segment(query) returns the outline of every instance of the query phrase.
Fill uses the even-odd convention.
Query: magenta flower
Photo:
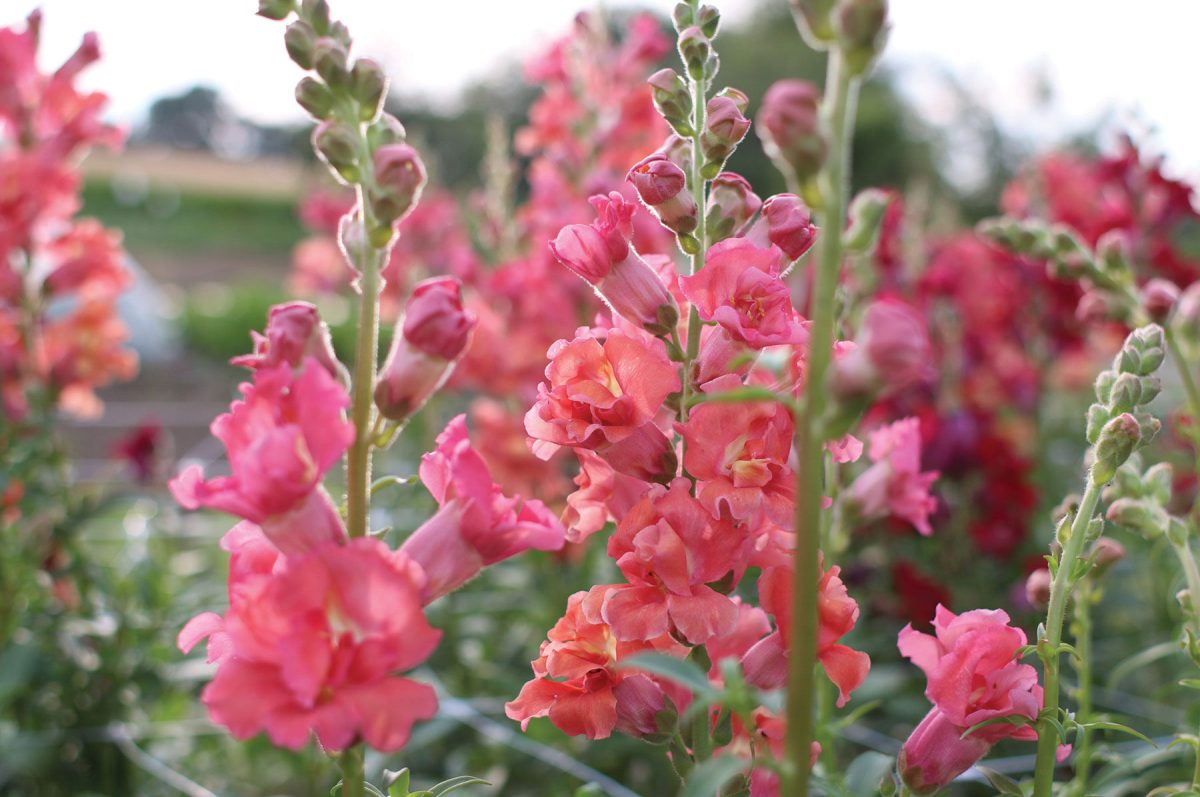
[[[856,518],[865,521],[877,520],[890,515],[907,520],[924,536],[930,535],[929,515],[937,508],[937,500],[929,493],[929,488],[939,475],[938,471],[920,471],[920,426],[917,418],[910,417],[873,431],[870,435],[868,454],[873,464],[854,480],[844,494],[845,504]]]
[[[927,380],[931,372],[931,348],[925,321],[910,306],[898,300],[885,299],[872,303],[867,309],[853,349],[849,349],[843,356],[835,358],[831,376],[831,388],[836,395],[845,398],[860,398],[878,393],[886,395]]]
[[[343,369],[335,356],[328,328],[321,320],[317,308],[309,302],[294,301],[272,306],[268,312],[268,322],[264,335],[252,330],[251,335],[254,345],[253,353],[233,358],[231,364],[249,368],[253,370],[285,363],[294,368],[300,367],[306,358],[312,357],[334,377],[340,377]]]

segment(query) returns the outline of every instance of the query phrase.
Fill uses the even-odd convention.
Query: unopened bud
[[[1105,424],[1095,446],[1095,460],[1091,473],[1092,482],[1098,486],[1104,485],[1114,477],[1117,469],[1142,442],[1143,431],[1137,419],[1129,413],[1122,413]]]
[[[819,118],[820,92],[814,84],[803,80],[786,79],[775,82],[765,94],[757,118],[757,130],[765,150],[781,170],[794,176],[798,183],[802,183],[816,175],[824,162],[827,152],[827,144],[822,134]]]
[[[700,7],[699,12],[694,22],[709,39],[714,39],[718,33],[720,22],[720,13],[718,9],[709,5],[704,5]]]
[[[686,176],[680,168],[661,154],[655,153],[642,160],[627,175],[628,181],[633,184],[643,202],[655,212],[664,226],[677,233],[691,233],[698,226],[698,210],[693,197],[687,189]]]
[[[1114,359],[1114,368],[1119,371],[1144,376],[1150,375],[1160,367],[1165,357],[1165,339],[1162,328],[1154,323],[1135,330],[1128,335],[1120,351]]]
[[[1147,501],[1131,498],[1119,498],[1110,504],[1106,514],[1108,520],[1121,526],[1138,532],[1147,538],[1152,539],[1163,533],[1169,524],[1169,516],[1161,507]]]
[[[815,50],[825,50],[835,37],[832,18],[832,13],[836,0],[791,0],[792,11],[803,38]]]
[[[696,25],[696,21],[694,11],[689,2],[678,2],[674,8],[672,18],[675,29],[679,32]]]
[[[392,115],[384,112],[368,127],[367,138],[371,150],[375,151],[389,145],[406,142],[406,131],[402,123]]]
[[[1045,568],[1041,568],[1030,573],[1026,580],[1025,589],[1026,598],[1032,608],[1039,612],[1045,610],[1049,604],[1051,591],[1052,580],[1049,570]]]
[[[1103,427],[1112,418],[1106,406],[1098,403],[1094,403],[1089,407],[1087,415],[1086,436],[1088,443],[1094,445],[1098,442]]]
[[[374,396],[376,405],[383,416],[397,422],[405,420],[418,410],[443,385],[466,348],[477,321],[475,315],[463,308],[459,281],[450,277],[439,277],[422,282],[415,287],[407,304],[402,325],[395,333],[388,357],[381,369]]]
[[[1188,546],[1188,539],[1190,535],[1190,528],[1188,524],[1181,519],[1171,516],[1167,524],[1166,529],[1167,536],[1170,542],[1175,546],[1185,548]]]
[[[312,27],[306,21],[298,20],[290,24],[285,31],[284,40],[285,46],[289,56],[297,65],[306,70],[312,69],[317,36]]]
[[[380,112],[387,91],[387,79],[378,63],[369,59],[359,59],[355,64],[350,75],[350,86],[351,94],[360,105],[360,120],[364,122],[372,122]]]
[[[356,183],[362,175],[359,165],[359,140],[357,132],[342,123],[333,121],[324,121],[315,128],[312,140],[314,149],[337,176],[347,183]]]
[[[350,80],[349,72],[347,67],[348,55],[346,48],[340,41],[328,36],[322,36],[316,40],[312,58],[312,65],[316,72],[331,88],[335,90],[348,88]]]
[[[1110,537],[1101,537],[1092,547],[1089,557],[1093,564],[1093,575],[1101,576],[1114,565],[1123,559],[1126,555],[1126,550],[1120,543]]]
[[[269,309],[265,334],[251,333],[254,344],[254,353],[233,358],[231,364],[256,370],[285,363],[294,368],[301,368],[307,359],[312,358],[335,378],[343,379],[345,368],[337,361],[328,327],[321,319],[315,306],[308,302],[295,301],[273,306]]]
[[[858,253],[868,253],[874,249],[882,226],[882,220],[891,198],[888,192],[873,187],[859,193],[850,203],[848,211],[850,222],[844,236],[844,245],[848,250]]]
[[[711,43],[698,26],[693,25],[681,31],[678,42],[679,53],[689,76],[694,80],[698,81],[705,78],[707,65],[711,54]]]
[[[1141,399],[1141,378],[1131,373],[1120,373],[1113,383],[1108,404],[1110,415],[1128,412],[1143,403]]]
[[[860,75],[866,72],[884,48],[888,32],[887,18],[888,12],[888,0],[841,0],[834,13],[834,27],[837,40],[851,74]]]
[[[708,179],[715,177],[725,162],[745,136],[750,127],[750,121],[742,112],[746,99],[745,95],[737,91],[737,95],[730,94],[716,96],[708,101],[705,128],[701,135],[701,146],[705,161],[702,175]]]
[[[1114,370],[1103,370],[1097,377],[1094,384],[1094,388],[1097,401],[1105,405],[1109,403],[1113,386],[1116,380],[1117,374]]]
[[[1129,242],[1125,231],[1111,230],[1100,237],[1095,247],[1098,263],[1104,282],[1109,283],[1114,286],[1128,284],[1132,281],[1132,267],[1130,261]]]
[[[1139,298],[1143,309],[1149,319],[1154,322],[1161,324],[1166,322],[1180,297],[1180,289],[1172,282],[1166,279],[1156,278],[1147,282],[1140,292]]]
[[[385,225],[390,225],[405,216],[418,201],[426,180],[426,173],[418,151],[403,142],[382,147],[376,151],[373,159],[374,175],[374,185],[367,195],[375,218]]]
[[[1181,338],[1192,346],[1200,345],[1200,280],[1188,286],[1183,292],[1178,303],[1174,319],[1175,328]]]
[[[1077,304],[1075,314],[1077,319],[1084,324],[1100,324],[1105,322],[1118,320],[1122,317],[1124,309],[1111,293],[1096,289],[1090,289],[1084,291]],[[1059,266],[1062,261],[1050,261]]]
[[[797,260],[814,245],[819,230],[811,221],[811,215],[808,208],[800,197],[788,192],[770,197],[764,202],[760,219],[756,226],[762,225],[766,226],[766,238],[771,244],[780,248],[790,262]]]
[[[297,85],[295,95],[298,104],[308,113],[317,120],[325,120],[331,117],[334,105],[334,98],[329,88],[319,81],[311,77],[305,76]]]
[[[271,20],[283,20],[295,10],[295,4],[294,0],[259,0],[258,15]]]
[[[329,33],[331,26],[330,10],[327,0],[303,0],[300,9],[300,16],[311,24],[313,28],[318,34],[323,36]]]
[[[1142,477],[1142,482],[1145,492],[1157,502],[1162,505],[1166,505],[1171,500],[1173,489],[1174,480],[1173,467],[1169,462],[1157,463],[1146,470]]]
[[[647,80],[652,89],[653,98],[658,111],[677,134],[687,137],[694,134],[691,122],[693,108],[691,95],[685,81],[672,69],[667,68],[658,71]]]
[[[730,172],[723,172],[715,177],[711,185],[706,212],[706,232],[711,245],[727,238],[740,234],[762,207],[762,201],[753,191],[749,182],[740,175]]]

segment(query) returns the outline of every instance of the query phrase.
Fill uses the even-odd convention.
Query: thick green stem
[[[702,173],[703,162],[701,136],[706,120],[706,97],[707,79],[690,79],[693,109],[692,158],[690,184],[698,215],[697,227],[693,234],[696,240],[696,250],[691,256],[689,273],[694,275],[704,267],[707,249],[707,226],[706,222],[707,182]],[[684,357],[682,382],[681,419],[686,421],[691,390],[692,366],[699,353],[702,324],[697,308],[693,305],[689,309],[686,350]],[[690,0],[694,11],[698,11],[699,0]]]
[[[1091,608],[1096,599],[1097,592],[1091,578],[1085,578],[1080,584],[1073,611],[1072,629],[1075,647],[1079,655],[1075,660],[1075,670],[1078,681],[1076,718],[1081,724],[1092,721],[1092,692],[1091,645],[1092,639]],[[1090,774],[1093,734],[1089,728],[1080,729],[1076,738],[1077,752],[1074,767],[1075,771],[1071,794],[1085,797]]]
[[[1177,339],[1170,325],[1164,325],[1164,335],[1170,355],[1174,362],[1184,388],[1187,399],[1188,412],[1193,420],[1193,426],[1189,429],[1194,455],[1194,472],[1200,476],[1200,433],[1195,429],[1195,424],[1200,422],[1200,392],[1192,375]]]
[[[339,797],[363,797],[365,793],[364,756],[364,750],[362,744],[356,744],[343,752],[337,759],[342,776],[342,789]]]
[[[822,514],[824,441],[820,426],[826,403],[825,382],[831,355],[836,322],[834,300],[842,257],[841,234],[845,224],[850,158],[850,139],[859,79],[849,74],[837,49],[829,53],[824,112],[832,149],[819,177],[824,206],[812,295],[808,374],[803,397],[803,411],[796,420],[795,445],[798,458],[795,518],[796,546],[794,554],[793,592],[787,689],[787,766],[783,793],[793,797],[807,797],[809,786],[809,756],[814,733],[815,670],[818,620],[817,607],[818,564]]]
[[[379,250],[369,248],[356,265],[361,272],[359,306],[353,380],[352,419],[356,432],[355,439],[347,456],[347,520],[348,532],[351,537],[365,536],[369,530],[369,506],[371,493],[374,408],[373,398],[378,366],[380,268],[383,259]]]
[[[1037,724],[1038,738],[1034,797],[1051,797],[1059,738],[1055,723],[1059,711],[1060,685],[1060,647],[1067,603],[1073,586],[1071,575],[1083,551],[1090,523],[1095,513],[1100,497],[1101,487],[1095,484],[1089,472],[1085,491],[1070,530],[1070,535],[1063,548],[1052,585],[1044,635],[1038,645],[1044,666],[1044,688],[1043,717]]]

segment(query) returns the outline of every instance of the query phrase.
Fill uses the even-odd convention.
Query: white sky
[[[995,110],[1006,128],[1041,141],[1093,122],[1110,110],[1123,121],[1157,129],[1156,144],[1166,153],[1173,172],[1200,178],[1200,113],[1195,85],[1200,72],[1200,2],[1191,0],[899,0],[892,0],[893,33],[885,59],[901,74],[903,88],[935,123],[946,106],[933,78],[947,69]],[[38,4],[45,10],[43,54],[47,65],[63,60],[87,29],[99,32],[105,59],[89,73],[88,84],[110,94],[115,119],[134,122],[153,99],[202,83],[215,86],[243,114],[264,122],[299,118],[291,97],[299,71],[285,57],[279,24],[255,17],[256,0],[40,0],[4,0],[0,24],[12,24]],[[509,58],[522,55],[564,30],[577,8],[594,3],[586,0],[333,0],[334,15],[350,25],[360,51],[381,60],[398,86],[441,98]],[[747,17],[756,0],[711,0],[722,9],[727,24]],[[1038,73],[1046,76],[1056,91],[1050,113],[1035,102]],[[674,0],[606,0],[609,7],[652,6],[669,12]]]

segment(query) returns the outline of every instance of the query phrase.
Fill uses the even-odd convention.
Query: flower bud
[[[802,183],[816,175],[824,162],[827,152],[827,144],[821,132],[819,117],[820,93],[814,84],[803,80],[786,79],[775,82],[767,91],[757,116],[757,130],[765,150],[781,170],[794,176],[797,182]]]
[[[797,260],[813,246],[819,229],[812,223],[808,208],[797,195],[784,193],[769,197],[763,205],[759,223],[766,226],[768,241],[782,250],[790,262]]]
[[[832,19],[832,12],[837,0],[791,0],[792,11],[803,38],[809,46],[816,50],[826,50],[835,37]]]
[[[1120,352],[1114,358],[1114,370],[1145,376],[1151,375],[1162,363],[1165,357],[1165,340],[1162,328],[1155,323],[1133,330],[1127,337]]]
[[[285,46],[289,56],[297,65],[306,70],[312,70],[315,47],[317,38],[314,30],[308,23],[302,20],[297,20],[289,25],[285,31],[284,40]]]
[[[686,83],[673,69],[665,68],[653,74],[648,80],[657,109],[673,130],[681,136],[690,137],[694,132],[691,123],[691,117],[693,109],[692,99]]]
[[[295,95],[298,104],[308,113],[317,120],[328,120],[332,114],[334,102],[334,98],[327,86],[311,77],[305,76],[297,85]]]
[[[681,1],[677,3],[673,10],[672,18],[674,26],[677,32],[681,32],[686,29],[696,24],[694,11],[690,3]]]
[[[295,4],[294,0],[259,0],[259,6],[257,14],[265,18],[278,21],[287,18],[295,9]]]
[[[1110,420],[1103,428],[1094,449],[1095,459],[1091,473],[1091,481],[1098,486],[1104,485],[1114,477],[1117,470],[1142,442],[1143,431],[1137,419],[1127,411]]]
[[[677,233],[690,233],[697,228],[698,212],[694,198],[688,190],[684,172],[662,154],[655,153],[642,160],[627,175],[628,181],[633,184],[643,202],[655,212],[664,226]]]
[[[404,142],[384,146],[376,150],[373,160],[374,172],[374,188],[367,193],[373,214],[383,225],[390,225],[405,216],[418,201],[426,181],[426,173],[418,151]]]
[[[1031,607],[1040,612],[1045,610],[1049,604],[1052,580],[1049,570],[1045,568],[1041,568],[1030,573],[1026,581],[1025,588],[1026,597]]]
[[[1180,297],[1180,289],[1172,282],[1166,279],[1157,278],[1149,280],[1142,288],[1139,297],[1143,309],[1149,319],[1156,323],[1162,324],[1166,322]]]
[[[1180,337],[1193,346],[1200,345],[1200,281],[1196,281],[1187,287],[1181,295],[1174,318],[1175,328]]]
[[[1135,531],[1150,539],[1156,538],[1166,530],[1170,520],[1169,516],[1163,508],[1147,501],[1130,498],[1120,498],[1110,503],[1106,515],[1107,519],[1116,524]]]
[[[1170,463],[1162,462],[1151,466],[1142,476],[1142,485],[1148,495],[1161,505],[1166,505],[1172,498],[1174,479],[1173,467]]]
[[[301,17],[310,23],[316,32],[320,35],[327,35],[331,27],[330,9],[327,0],[303,0],[299,12]]]
[[[698,26],[704,34],[710,39],[715,38],[718,32],[720,23],[720,13],[718,9],[709,5],[703,5],[700,8],[694,24]]]
[[[313,358],[334,377],[340,379],[344,376],[344,368],[338,361],[334,352],[328,327],[320,318],[317,308],[309,302],[293,301],[273,306],[269,309],[265,334],[251,333],[254,344],[254,353],[233,358],[231,364],[255,370],[286,363],[295,368],[301,367],[307,358]]]
[[[373,152],[391,144],[406,142],[406,131],[402,123],[389,113],[383,112],[368,128],[367,136],[368,144]]]
[[[1127,551],[1120,543],[1113,539],[1106,537],[1102,537],[1092,546],[1089,557],[1093,564],[1093,575],[1100,576],[1125,557]]]
[[[887,18],[888,6],[887,0],[841,0],[834,13],[834,25],[837,41],[842,50],[848,69],[852,74],[860,75],[867,71],[884,47],[888,32]]]
[[[739,92],[732,94],[715,96],[708,102],[705,128],[701,135],[701,146],[705,161],[702,173],[708,180],[716,176],[725,162],[745,136],[750,127],[750,120],[744,116],[742,110],[745,106],[745,95]]]
[[[1116,379],[1117,373],[1112,370],[1106,370],[1099,373],[1094,384],[1095,393],[1097,400],[1103,404],[1107,405],[1111,397],[1111,392]]]
[[[1087,415],[1086,438],[1089,444],[1095,445],[1105,424],[1112,418],[1106,406],[1096,403],[1090,405]]]
[[[1120,319],[1123,313],[1123,309],[1110,292],[1094,289],[1089,289],[1084,291],[1078,302],[1075,313],[1077,320],[1085,324],[1099,324]],[[1061,264],[1061,261],[1051,261],[1052,263]],[[1056,278],[1063,278],[1055,273]]]
[[[858,253],[868,253],[873,250],[877,242],[884,214],[891,200],[889,192],[874,188],[869,188],[859,193],[851,202],[848,209],[849,224],[844,236],[844,245],[848,250]]]
[[[427,280],[417,285],[408,301],[402,325],[395,333],[387,359],[381,369],[374,396],[375,403],[384,417],[397,422],[403,421],[419,410],[450,376],[457,361],[466,349],[477,320],[474,314],[464,309],[461,298],[461,286],[456,278],[440,277]]]
[[[350,77],[347,66],[348,56],[346,48],[340,41],[328,36],[323,36],[316,40],[312,58],[312,64],[318,75],[334,90],[344,89],[349,86]]]
[[[1141,404],[1141,386],[1140,377],[1129,373],[1120,373],[1112,384],[1108,406],[1109,414],[1113,415],[1128,412]]]
[[[679,53],[690,77],[698,81],[704,79],[711,52],[711,43],[698,26],[693,25],[681,31],[678,42]]]
[[[1095,250],[1102,277],[1098,282],[1106,287],[1127,284],[1132,281],[1132,268],[1130,260],[1130,246],[1126,232],[1119,230],[1111,230],[1100,237],[1096,244]]]
[[[350,86],[351,94],[360,105],[360,120],[364,122],[372,122],[380,112],[387,91],[387,79],[378,63],[369,59],[358,59],[350,73]]]
[[[762,201],[753,191],[749,182],[740,175],[730,172],[722,172],[712,180],[706,211],[706,230],[709,242],[713,244],[730,237],[739,235],[762,206]]]
[[[319,156],[331,169],[338,176],[346,183],[355,183],[361,178],[361,172],[358,161],[359,153],[359,139],[356,131],[342,123],[334,121],[324,121],[314,129],[312,141],[314,149]]]

